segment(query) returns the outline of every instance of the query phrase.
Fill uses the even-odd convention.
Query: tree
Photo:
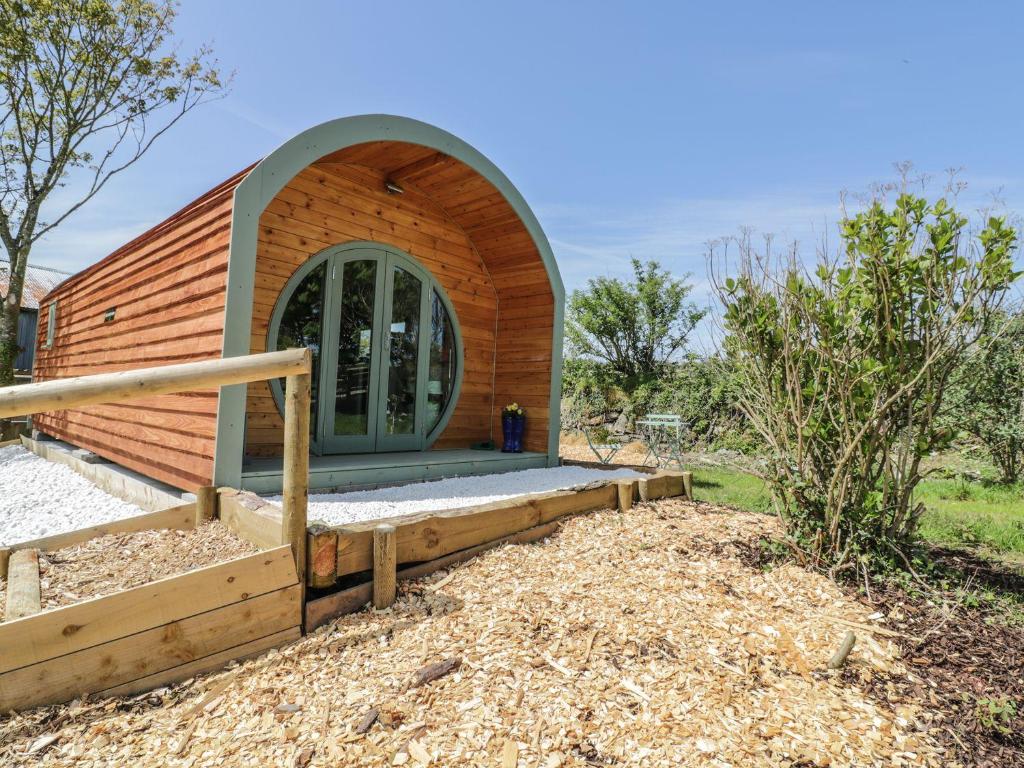
[[[951,377],[964,352],[977,341],[1017,276],[1012,267],[1017,234],[1001,219],[991,217],[975,241],[965,231],[968,222],[942,199],[931,205],[924,199],[901,193],[891,210],[879,199],[861,213],[841,221],[842,257],[821,257],[813,273],[800,267],[794,256],[780,264],[746,249],[738,276],[716,281],[743,378],[740,405],[770,450],[770,470],[766,477],[794,548],[814,563],[829,563],[834,572],[856,566],[900,564],[913,544],[923,506],[914,502],[913,493],[921,478],[920,459],[950,438],[937,419]]]
[[[569,302],[566,334],[572,353],[605,361],[627,389],[658,375],[662,369],[685,345],[691,332],[708,311],[686,301],[693,287],[685,282],[689,275],[676,280],[656,261],[641,262],[633,258],[634,281],[629,283],[616,278],[601,277],[588,280],[587,289],[574,291]]]
[[[1000,313],[994,317],[992,334],[970,351],[957,372],[951,394],[950,412],[954,424],[976,438],[985,446],[1005,483],[1015,483],[1020,476],[1024,459],[1024,308],[1013,312]]]
[[[176,7],[170,0],[0,0],[0,240],[10,264],[9,285],[0,310],[0,387],[12,384],[17,345],[17,322],[26,268],[33,245],[97,194],[112,177],[137,161],[163,133],[200,103],[223,94],[226,87],[206,46],[184,59],[170,46]],[[57,200],[54,192],[66,187],[74,192]]]

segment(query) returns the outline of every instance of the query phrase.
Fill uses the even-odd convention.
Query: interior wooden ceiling
[[[402,186],[410,186],[433,199],[470,237],[492,275],[499,290],[504,282],[502,273],[513,273],[520,276],[545,269],[538,249],[513,208],[490,182],[465,163],[432,148],[401,142],[377,141],[348,147],[321,158],[319,164],[344,163],[374,168]]]

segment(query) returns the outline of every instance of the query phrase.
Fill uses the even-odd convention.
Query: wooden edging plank
[[[294,627],[301,614],[301,585],[297,584],[235,603],[43,662],[0,674],[0,711],[25,708],[63,701],[83,694],[114,688]]]
[[[604,471],[613,471],[621,469],[627,469],[642,474],[654,475],[660,471],[658,467],[647,465],[630,464],[613,462],[608,464],[605,464],[598,461],[578,460],[562,458],[562,466],[577,466],[596,469]]]
[[[398,571],[396,580],[401,581],[421,578],[435,571],[464,562],[488,550],[507,544],[527,543],[545,538],[553,534],[561,523],[561,519],[533,527],[508,536],[463,550]],[[309,632],[338,616],[354,612],[366,605],[372,598],[373,586],[371,581],[306,603],[305,609],[306,631]]]
[[[683,495],[683,471],[661,469],[653,476],[637,481],[640,501],[652,501],[662,498]]]
[[[295,584],[297,580],[289,546],[280,546],[274,549],[170,577],[111,595],[95,598],[14,621],[0,623],[0,674],[106,643],[130,634],[147,630]]]
[[[41,551],[50,551],[63,548],[109,534],[135,532],[149,530],[172,529],[189,530],[195,528],[195,503],[188,503],[176,507],[113,521],[99,525],[29,541],[11,543],[8,548],[12,551],[27,549],[37,549]]]
[[[238,536],[263,549],[267,549],[279,546],[282,542],[282,512],[281,508],[264,501],[254,493],[221,487],[218,491],[218,506],[220,521]]]
[[[249,642],[229,648],[214,654],[117,686],[97,692],[96,696],[102,697],[130,695],[179,682],[200,674],[214,671],[233,661],[251,658],[273,648],[279,647],[301,638],[301,628],[296,626]]]
[[[614,481],[598,487],[542,494],[509,506],[507,502],[411,519],[398,518],[387,521],[395,525],[399,538],[404,528],[407,537],[417,537],[429,532],[430,537],[425,540],[426,548],[450,546],[469,535],[478,536],[491,529],[489,525],[473,525],[472,518],[481,515],[505,515],[505,525],[516,526],[526,508],[535,511],[542,522],[500,537],[483,541],[398,571],[398,581],[420,578],[437,570],[466,561],[485,551],[506,544],[531,542],[553,535],[565,517],[604,508],[616,508],[619,500],[619,482],[626,483],[631,487],[645,484],[650,499],[683,495],[683,472],[660,470],[648,478],[629,481]],[[305,610],[305,627],[308,632],[338,616],[357,611],[372,599],[374,583],[368,582],[306,603]],[[355,550],[362,545],[360,539],[367,536],[370,568],[372,565],[372,529],[384,521],[375,521],[362,525],[338,529],[339,574],[346,562],[359,563],[362,556]],[[466,525],[464,521],[470,521],[467,527],[453,536],[445,530],[447,524],[457,526]],[[417,551],[417,545],[407,545],[406,552]],[[401,538],[399,542],[399,560],[403,560]],[[350,551],[343,555],[343,546]]]
[[[617,492],[615,484],[605,484],[595,487],[572,491],[562,491],[478,507],[431,514],[412,518],[377,521],[363,525],[347,526],[338,529],[337,556],[337,574],[341,576],[371,569],[373,565],[373,527],[384,522],[396,525],[397,547],[397,562],[402,563],[433,560],[446,554],[498,539],[569,514],[617,506]]]
[[[4,619],[5,623],[37,614],[41,608],[40,577],[38,563],[38,549],[26,549],[14,552],[10,557],[7,581],[6,603]],[[5,650],[3,644],[0,642],[0,648]],[[6,657],[6,652],[2,655]]]

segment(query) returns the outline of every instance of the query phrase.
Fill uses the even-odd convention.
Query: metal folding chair
[[[587,428],[580,429],[586,437],[589,447],[596,456],[601,464],[609,464],[622,447],[622,443],[595,443],[590,430]]]

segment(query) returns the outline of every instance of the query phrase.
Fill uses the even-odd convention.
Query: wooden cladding
[[[92,267],[67,280],[47,300],[59,302],[53,345],[44,348],[41,328],[34,373],[37,381],[215,358],[221,355],[232,192],[245,173],[235,176]],[[216,424],[217,395],[212,390],[148,398],[125,404],[100,405],[36,415],[33,423],[43,432],[85,448],[122,465],[189,491],[211,482]],[[117,307],[112,319],[108,310]]]
[[[521,221],[506,200],[473,169],[437,151],[422,146],[391,142],[374,142],[333,153],[292,178],[265,209],[259,224],[251,352],[264,351],[272,308],[290,276],[313,255],[330,246],[351,241],[375,241],[405,251],[422,263],[445,289],[458,317],[464,344],[463,385],[452,417],[434,448],[460,448],[500,436],[500,408],[515,400],[529,410],[525,449],[546,453],[554,300],[543,261]],[[280,455],[282,420],[267,384],[250,385],[247,404],[246,454],[254,456]],[[395,180],[405,191],[400,195],[388,194],[385,184]]]
[[[290,179],[260,214],[255,253],[234,253],[243,271],[255,257],[250,351],[264,352],[272,310],[290,276],[309,258],[327,247],[353,241],[374,241],[408,253],[426,267],[449,296],[461,330],[464,352],[462,387],[452,415],[434,448],[464,448],[486,439],[500,440],[500,408],[515,400],[528,411],[524,449],[547,453],[555,297],[541,253],[515,209],[493,184],[467,164],[435,149],[411,143],[379,141],[352,146],[325,156]],[[57,307],[52,346],[45,345],[46,323],[40,323],[35,370],[37,381],[221,357],[223,351],[228,259],[232,238],[233,196],[248,168],[90,268],[68,279],[44,300],[44,305]],[[191,490],[211,484],[217,436],[218,393],[213,389],[40,414],[34,420],[39,430],[176,487]],[[265,381],[247,387],[244,451],[250,456],[281,455],[283,421]],[[403,194],[388,194],[389,181],[403,188]]]

